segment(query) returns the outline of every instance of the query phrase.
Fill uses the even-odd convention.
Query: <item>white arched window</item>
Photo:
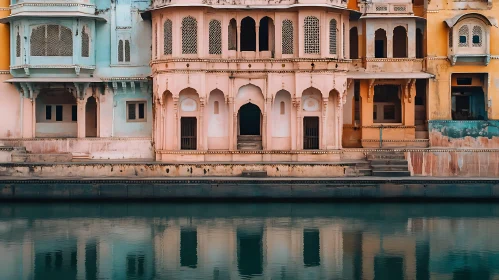
[[[197,54],[197,21],[194,17],[189,16],[182,19],[182,25],[181,29],[182,33],[182,54]]]
[[[209,24],[209,54],[216,55],[221,55],[222,53],[222,42],[221,29],[221,25],[220,21],[216,20],[211,20]]]
[[[172,22],[170,19],[166,19],[164,23],[163,37],[164,41],[164,54],[167,55],[171,55],[172,53]]]
[[[320,39],[319,20],[317,17],[311,16],[307,16],[304,20],[304,52],[307,54],[320,54]]]
[[[284,19],[282,23],[282,54],[293,54],[294,50],[294,30],[292,21],[288,19]]]
[[[87,25],[82,28],[81,39],[81,56],[84,57],[89,57],[90,51],[90,37]]]
[[[337,22],[335,19],[331,19],[329,25],[329,53],[334,55],[337,54]]]
[[[31,56],[73,56],[73,38],[71,29],[64,26],[58,25],[41,25],[33,28],[30,38],[30,52]]]

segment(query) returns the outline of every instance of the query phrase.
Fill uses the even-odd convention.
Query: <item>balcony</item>
[[[410,15],[413,14],[413,5],[410,3],[378,3],[363,3],[359,5],[361,11],[365,11],[365,14],[406,14]]]
[[[63,17],[72,18],[76,17],[99,18],[99,17],[95,15],[96,8],[94,0],[81,0],[65,1],[55,0],[51,1],[35,0],[22,0],[18,1],[13,1],[10,7],[11,11],[11,15],[8,17],[10,20],[20,18],[38,17],[42,16],[49,17]]]
[[[346,8],[347,4],[347,0],[153,0],[152,7],[157,8],[169,6],[204,6],[208,5],[216,7],[224,6],[224,8],[253,8],[259,8],[263,9],[268,8],[272,8],[276,6],[283,7],[291,7],[312,5],[341,7]]]

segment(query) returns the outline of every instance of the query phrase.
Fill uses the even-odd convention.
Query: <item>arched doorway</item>
[[[379,29],[375,31],[375,58],[386,58],[387,56],[387,50],[386,52],[387,44],[386,31],[382,29]]]
[[[96,99],[92,96],[87,99],[87,102],[85,108],[85,124],[86,128],[85,133],[86,137],[97,137],[97,104]]]
[[[261,112],[260,108],[256,105],[251,103],[247,103],[239,108],[239,121],[238,119],[239,127],[238,144],[238,149],[245,150],[262,150],[261,124]]]
[[[405,58],[408,56],[407,53],[407,33],[405,28],[401,26],[398,26],[394,29],[393,34],[393,57],[396,58]]]
[[[353,59],[357,59],[359,58],[358,51],[358,32],[357,27],[354,27],[350,29],[350,52],[350,58]]]

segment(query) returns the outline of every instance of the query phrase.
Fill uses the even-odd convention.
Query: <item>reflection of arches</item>
[[[253,136],[261,135],[261,112],[259,107],[254,104],[248,103],[240,107],[238,115],[239,115],[239,135],[255,135]]]
[[[353,59],[357,59],[359,58],[358,51],[358,31],[357,27],[354,27],[350,29],[350,58]]]
[[[259,51],[270,51],[273,53],[275,50],[274,42],[275,34],[275,30],[274,21],[269,17],[264,17],[260,20],[259,33]]]
[[[256,24],[254,19],[250,17],[245,17],[241,22],[241,34],[240,39],[241,47],[240,51],[256,51]]]
[[[379,29],[375,31],[375,58],[386,58],[387,56],[387,42],[386,31],[383,29]]]
[[[398,26],[394,29],[393,34],[393,57],[396,58],[406,58],[407,56],[407,32],[405,28],[401,26]]]
[[[86,137],[97,137],[97,104],[96,99],[92,96],[87,99],[87,102],[85,108],[85,118],[86,134],[85,132]]]

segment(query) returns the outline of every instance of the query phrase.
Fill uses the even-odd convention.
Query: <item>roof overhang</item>
[[[7,80],[3,82],[10,83],[25,83],[29,82],[34,83],[96,83],[101,82],[103,81],[99,78],[91,77],[78,77],[74,78],[70,77],[64,78],[66,77],[35,77],[31,78],[12,78],[8,80]]]
[[[432,74],[424,72],[406,72],[408,73],[400,72],[383,72],[379,73],[365,72],[351,72],[347,74],[347,78],[356,79],[427,79],[436,77]]]
[[[188,3],[184,4],[169,4],[161,6],[157,6],[146,10],[147,11],[152,11],[167,8],[183,7],[187,7],[191,8],[194,7],[198,7],[218,9],[236,9],[240,10],[257,9],[265,9],[278,10],[295,8],[308,7],[328,8],[344,10],[348,10],[357,12],[358,11],[348,9],[346,6],[342,6],[326,4],[302,4],[280,5],[219,5],[199,4]]]
[[[23,12],[18,14],[8,16],[0,19],[0,23],[7,23],[16,20],[26,18],[82,18],[93,19],[106,22],[107,20],[103,17],[84,13],[78,12],[38,12],[40,13],[34,12]]]
[[[457,23],[461,20],[467,18],[476,18],[480,19],[486,23],[487,24],[491,26],[499,27],[497,19],[493,17],[488,17],[478,13],[467,13],[459,15],[458,15],[451,18],[445,20],[445,22],[449,28],[451,28]]]

